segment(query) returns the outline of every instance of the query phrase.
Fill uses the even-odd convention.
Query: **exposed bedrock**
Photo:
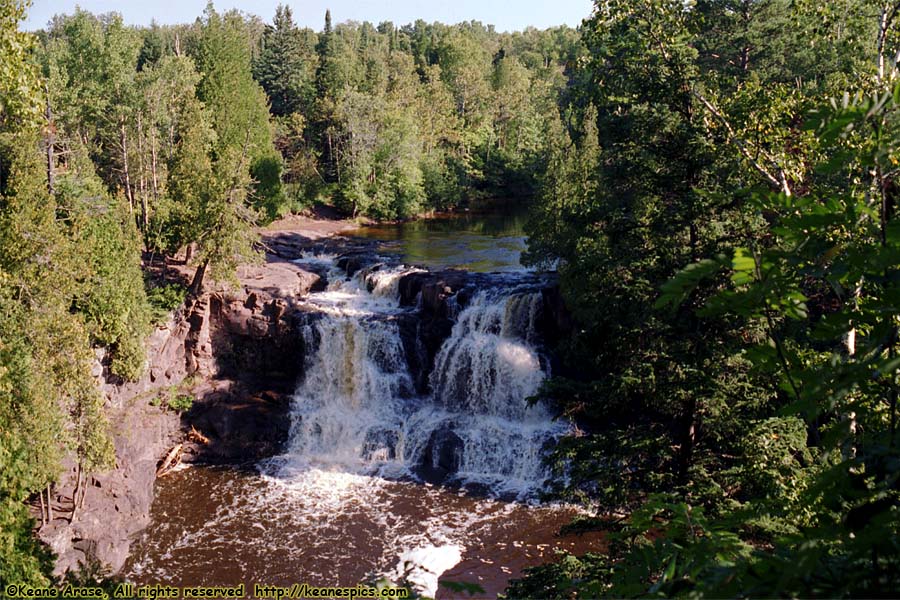
[[[116,451],[116,467],[107,473],[89,475],[82,485],[84,504],[73,513],[77,472],[71,463],[51,493],[54,519],[38,533],[58,554],[57,572],[63,573],[90,557],[118,571],[127,559],[131,539],[148,524],[154,484],[161,460],[180,444],[183,462],[244,463],[282,452],[290,430],[291,396],[302,376],[308,348],[300,330],[320,316],[303,298],[327,287],[328,267],[324,262],[293,263],[312,252],[338,255],[337,265],[351,275],[372,273],[391,261],[378,255],[372,242],[343,239],[313,240],[289,231],[270,234],[265,239],[266,263],[240,267],[238,288],[215,287],[186,305],[166,324],[157,328],[148,341],[148,367],[141,381],[128,383],[117,380],[109,373],[107,357],[99,350],[94,372],[107,400],[107,410]],[[455,318],[480,290],[497,285],[524,285],[531,292],[540,292],[542,309],[537,327],[542,344],[551,345],[572,326],[554,280],[536,275],[505,282],[503,276],[451,270],[434,272],[420,271],[407,272],[396,282],[400,305],[408,310],[386,317],[397,321],[404,353],[418,397],[430,393],[429,377],[442,344],[451,336]],[[423,465],[439,480],[456,471],[462,459],[462,440],[449,428],[433,433]],[[398,442],[395,433],[372,431],[363,452],[374,459],[394,459]],[[157,398],[189,393],[195,400],[191,409],[180,415],[163,407]]]
[[[106,409],[116,453],[116,466],[108,472],[88,475],[79,488],[74,460],[66,460],[63,473],[50,494],[54,519],[39,530],[39,536],[57,553],[56,573],[64,573],[89,559],[98,561],[117,572],[126,560],[132,538],[148,525],[154,485],[161,460],[181,442],[186,461],[242,462],[277,453],[287,437],[289,398],[303,364],[303,349],[296,331],[298,299],[325,286],[323,275],[302,268],[279,256],[270,253],[265,264],[242,267],[238,273],[241,285],[237,290],[213,289],[183,306],[166,324],[156,328],[148,340],[148,364],[145,374],[138,382],[123,382],[110,374],[107,354],[98,349],[94,374],[106,398]],[[182,416],[163,407],[157,398],[183,392],[196,398],[193,407]],[[197,444],[185,437],[193,426],[209,442]],[[300,249],[301,239],[287,234],[286,248]],[[83,503],[73,511],[76,488],[83,491]]]

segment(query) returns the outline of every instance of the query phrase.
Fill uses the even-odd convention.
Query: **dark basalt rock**
[[[445,318],[439,318],[427,319],[418,314],[402,314],[397,317],[398,327],[407,362],[416,392],[421,395],[428,394],[429,376],[434,366],[435,358],[441,346],[451,333],[453,321]]]
[[[201,432],[209,439],[208,443],[191,442],[185,445],[184,462],[223,463],[240,463],[269,457],[282,451],[290,430],[290,395],[281,391],[270,390],[254,393],[242,385],[234,385],[224,389],[211,390],[196,401],[194,405],[181,419],[188,430],[192,427]]]
[[[451,316],[447,304],[447,300],[469,285],[472,277],[470,273],[463,271],[447,270],[433,273],[429,272],[421,272],[411,273],[402,277],[399,283],[400,305],[410,307],[419,306],[425,317],[441,317],[446,318]]]
[[[542,305],[541,318],[538,325],[542,338],[551,345],[566,337],[573,330],[573,319],[566,306],[559,285],[557,284],[541,290],[542,298]]]
[[[343,254],[336,260],[336,266],[346,272],[347,276],[351,277],[359,271],[378,263],[381,262],[381,258],[372,250],[359,250]]]
[[[458,471],[462,463],[464,444],[462,439],[452,430],[452,426],[448,425],[435,430],[430,437],[418,469],[418,474],[427,481],[442,483]]]
[[[363,445],[362,456],[363,460],[393,460],[397,458],[396,450],[399,439],[399,433],[393,430],[376,428],[368,431]]]
[[[292,386],[301,372],[305,355],[305,348],[299,330],[305,314],[302,310],[292,309],[284,300],[257,296],[253,294],[252,298],[232,300],[220,295],[211,295],[209,314],[209,334],[217,378],[229,380],[261,379],[276,380]]]
[[[121,569],[128,556],[132,537],[150,523],[149,515],[158,460],[178,440],[178,417],[173,413],[128,399],[123,409],[111,412],[110,421],[116,455],[116,469],[88,475],[83,482],[83,506],[74,518],[72,509],[77,469],[73,460],[67,459],[59,482],[53,488],[51,500],[56,518],[40,529],[39,536],[57,555],[54,573],[61,574],[95,559],[115,571]]]

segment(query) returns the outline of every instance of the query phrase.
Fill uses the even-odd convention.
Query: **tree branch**
[[[691,92],[703,105],[725,128],[729,135],[730,141],[744,157],[775,189],[784,193],[788,196],[792,194],[783,168],[778,168],[778,177],[772,173],[751,154],[746,144],[736,133],[726,118],[712,103],[696,90],[692,88]],[[757,148],[758,152],[762,154],[769,162],[777,166],[777,161],[762,148]]]

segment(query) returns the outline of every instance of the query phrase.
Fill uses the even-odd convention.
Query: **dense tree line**
[[[900,588],[897,422],[898,265],[898,6],[876,0],[815,3],[804,0],[610,0],[599,2],[582,28],[499,33],[483,25],[333,23],[328,13],[321,33],[295,26],[290,9],[279,6],[272,24],[236,12],[218,13],[212,5],[191,25],[131,28],[116,15],[61,15],[34,36],[18,31],[25,7],[21,0],[0,0],[0,583],[44,583],[51,558],[33,539],[26,499],[43,506],[64,454],[74,455],[80,474],[110,466],[113,456],[100,394],[90,372],[100,348],[114,377],[136,380],[145,369],[144,340],[164,292],[142,279],[141,258],[178,256],[195,267],[194,292],[210,273],[220,281],[253,255],[254,226],[320,199],[350,214],[393,220],[497,195],[527,196],[536,191],[527,262],[557,267],[577,328],[559,350],[566,365],[541,391],[579,430],[555,451],[556,496],[596,506],[598,516],[572,525],[607,529],[610,550],[538,567],[509,589],[511,597],[660,596],[886,596]]]
[[[544,114],[554,110],[582,49],[578,33],[565,27],[502,35],[476,21],[454,26],[419,21],[400,28],[389,22],[332,24],[330,13],[320,34],[295,26],[289,7],[279,7],[272,26],[265,28],[254,65],[254,74],[269,96],[277,128],[276,142],[285,157],[285,178],[291,199],[302,202],[318,195],[330,199],[348,213],[384,218],[401,218],[436,209],[450,208],[479,197],[532,193],[547,152]]]
[[[897,5],[867,0],[815,4],[783,0],[613,1],[598,2],[582,30],[589,54],[563,109],[577,116],[556,128],[543,193],[531,225],[530,262],[558,264],[565,294],[580,326],[564,349],[567,364],[580,366],[551,380],[542,392],[579,423],[581,434],[563,442],[555,454],[562,477],[556,493],[597,506],[598,518],[576,524],[610,531],[610,549],[535,569],[509,589],[510,597],[798,597],[891,596],[900,586],[897,420],[898,315],[896,222],[898,139]]]
[[[143,375],[146,362],[145,339],[153,323],[188,292],[199,293],[208,276],[227,281],[238,263],[254,258],[254,227],[319,199],[354,215],[401,219],[498,194],[531,194],[548,150],[544,116],[565,95],[572,69],[583,51],[578,33],[570,28],[502,34],[475,22],[458,25],[333,23],[327,13],[322,33],[296,27],[287,7],[279,7],[272,24],[234,11],[220,14],[211,3],[194,24],[129,28],[118,14],[96,15],[82,10],[54,17],[45,29],[29,35],[18,30],[28,3],[22,0],[0,0],[0,583],[46,584],[52,557],[35,541],[26,501],[40,509],[40,520],[51,519],[50,492],[65,456],[74,456],[79,479],[115,464],[102,397],[93,375],[99,356],[111,377],[134,381]],[[141,267],[177,257],[196,269],[189,291],[151,279]],[[76,492],[72,510],[77,512],[83,487]]]

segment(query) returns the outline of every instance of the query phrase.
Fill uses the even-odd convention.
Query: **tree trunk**
[[[132,216],[134,216],[135,202],[130,180],[129,169],[127,145],[127,136],[124,118],[120,118],[120,142],[122,154],[123,170],[124,181],[126,196],[128,199],[130,204]]]
[[[47,504],[47,509],[48,523],[52,522],[53,518],[52,504],[51,499],[50,493],[51,487],[49,483],[46,488]]]
[[[696,419],[697,403],[696,398],[692,396],[687,404],[684,425],[683,438],[679,452],[678,461],[678,482],[682,485],[686,484],[688,480],[689,470],[692,463],[693,453],[696,437]]]
[[[76,480],[74,489],[72,495],[72,512],[70,518],[70,523],[75,521],[78,508],[78,500],[81,484],[81,472],[82,468],[81,461],[80,458],[76,466]]]
[[[46,104],[45,111],[45,115],[47,123],[46,156],[47,182],[48,191],[52,196],[55,192],[55,164],[54,149],[56,141],[55,132],[49,96],[49,91],[45,85]]]
[[[206,259],[198,266],[193,279],[190,285],[190,293],[195,296],[199,296],[202,291],[203,283],[209,263],[209,259]]]
[[[138,144],[139,178],[139,183],[141,210],[141,221],[142,225],[141,230],[145,235],[148,229],[149,220],[148,207],[146,195],[146,184],[143,149],[143,140],[144,136],[142,122],[142,113],[138,112],[138,119],[137,123],[138,129]]]
[[[158,162],[157,139],[156,131],[154,130],[151,135],[151,178],[153,197],[156,202],[159,198],[158,169]]]

